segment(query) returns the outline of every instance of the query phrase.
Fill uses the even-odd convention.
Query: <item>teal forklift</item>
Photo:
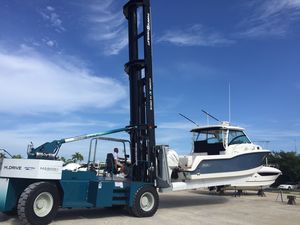
[[[133,215],[137,217],[149,217],[154,215],[159,205],[158,187],[169,187],[168,182],[161,178],[161,171],[160,166],[165,163],[162,152],[163,146],[156,146],[155,140],[154,99],[153,94],[151,22],[150,5],[150,0],[130,0],[123,6],[123,13],[128,21],[129,53],[129,62],[125,64],[125,70],[129,77],[130,93],[130,124],[126,127],[105,132],[79,136],[48,142],[36,148],[29,144],[27,152],[29,159],[13,159],[5,158],[0,160],[0,212],[9,214],[16,212],[22,224],[43,225],[48,224],[54,219],[59,208],[98,208],[119,206],[124,207]],[[115,166],[111,166],[108,158],[103,174],[99,172],[95,165],[96,146],[99,140],[103,140],[130,144],[130,160],[125,156],[125,163],[126,177],[122,178],[115,176],[111,169]],[[83,140],[84,139],[91,139],[89,157],[85,170],[72,171],[63,169],[63,162],[59,160],[58,153],[62,144]],[[119,132],[128,132],[129,140],[116,139],[104,136]],[[138,30],[138,20],[142,22],[142,29]],[[138,14],[138,10],[142,10],[142,14]]]

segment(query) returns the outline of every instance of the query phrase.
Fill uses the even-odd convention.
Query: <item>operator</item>
[[[118,167],[122,168],[121,169],[121,172],[123,172],[123,165],[119,160],[119,155],[118,157],[119,150],[118,148],[114,148],[114,153],[113,151],[114,159],[114,165],[116,173],[118,172]]]

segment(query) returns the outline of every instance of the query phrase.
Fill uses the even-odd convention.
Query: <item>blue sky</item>
[[[246,128],[251,139],[255,141],[269,141],[268,148],[272,150],[300,150],[300,79],[299,75],[300,67],[299,59],[300,45],[300,0],[260,0],[246,1],[234,0],[228,1],[212,0],[202,1],[192,0],[187,4],[177,0],[152,0],[153,34],[153,61],[157,134],[157,144],[168,144],[180,153],[188,153],[191,149],[191,137],[189,130],[194,126],[179,116],[179,112],[184,114],[203,125],[208,122],[200,109],[204,109],[222,120],[228,120],[228,86],[231,85],[231,123]],[[123,64],[128,61],[127,24],[122,14],[123,0],[80,1],[36,0],[21,1],[15,0],[2,0],[0,10],[1,19],[0,24],[0,147],[5,148],[12,153],[25,155],[26,146],[32,140],[36,146],[44,142],[65,137],[122,127],[129,124],[128,79],[123,70]],[[75,143],[60,154],[67,156],[78,150],[86,156],[87,146]]]

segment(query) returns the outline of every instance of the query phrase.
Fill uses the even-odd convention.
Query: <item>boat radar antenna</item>
[[[229,120],[229,124],[231,121],[231,85],[229,82],[229,91],[228,96],[229,94],[228,99],[228,106]]]
[[[198,127],[199,127],[199,124],[198,124],[186,116],[180,113],[178,114],[190,122],[194,124]]]
[[[221,123],[223,122],[221,121],[207,112],[204,110],[200,110],[209,117],[210,117],[215,120]]]

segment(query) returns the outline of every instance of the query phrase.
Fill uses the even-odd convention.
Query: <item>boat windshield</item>
[[[228,141],[228,145],[239,144],[247,143],[251,143],[249,139],[247,137],[243,131],[235,130],[229,130]]]
[[[223,141],[225,137],[225,131],[220,129],[210,129],[206,130],[202,130],[199,132],[194,132],[195,137],[194,141],[193,152],[196,153],[200,153],[210,155],[220,155],[223,151],[224,153],[225,149]]]
[[[223,143],[224,135],[224,131],[223,131],[219,129],[217,130],[208,130],[202,131],[198,133],[197,134],[196,141],[206,141],[208,144]]]

